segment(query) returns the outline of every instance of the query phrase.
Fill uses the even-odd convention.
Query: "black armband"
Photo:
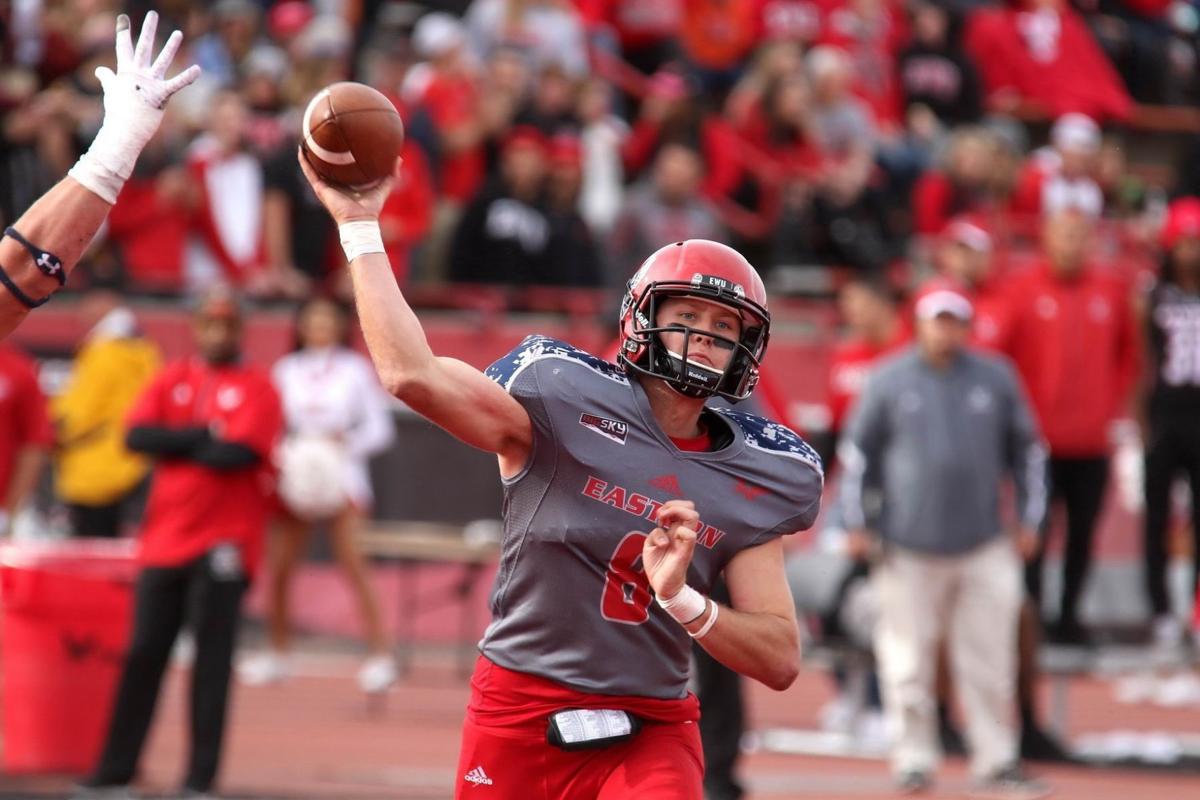
[[[0,265],[0,283],[23,305],[29,309],[34,309],[44,304],[50,299],[51,295],[48,295],[40,299],[33,299],[23,292],[12,280],[5,270]]]
[[[29,253],[39,271],[45,275],[56,279],[61,287],[66,284],[66,276],[61,260],[53,254],[38,247],[27,240],[13,227],[9,226],[4,231],[4,235],[13,239],[22,245]]]

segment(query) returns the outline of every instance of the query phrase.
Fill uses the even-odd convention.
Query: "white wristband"
[[[701,639],[710,631],[715,624],[719,613],[719,604],[712,602],[710,607],[712,608],[710,616],[700,629],[693,633],[689,632],[689,635],[694,639]]]
[[[693,588],[686,584],[679,592],[669,598],[657,597],[657,603],[677,621],[683,624],[693,621],[703,614],[707,605],[707,599]]]
[[[356,258],[363,255],[374,253],[386,253],[383,244],[379,223],[375,220],[358,220],[342,223],[339,227],[339,232],[341,244],[344,250],[347,262],[351,262]]]

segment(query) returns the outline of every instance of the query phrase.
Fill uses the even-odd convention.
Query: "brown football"
[[[315,95],[305,111],[302,123],[301,146],[307,160],[320,176],[331,183],[358,189],[369,187],[392,173],[404,139],[404,128],[396,108],[383,94],[368,86],[353,82],[339,82],[326,87]]]

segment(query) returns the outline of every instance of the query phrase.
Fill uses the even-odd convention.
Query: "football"
[[[370,188],[392,173],[404,139],[404,128],[396,108],[382,93],[368,86],[353,82],[341,82],[330,85],[317,93],[306,108],[302,121],[301,146],[305,157],[316,172],[328,182],[353,189]]]

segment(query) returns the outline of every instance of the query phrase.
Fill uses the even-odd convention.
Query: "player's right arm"
[[[532,444],[532,424],[528,414],[516,399],[474,367],[456,359],[436,356],[431,350],[419,319],[403,297],[381,244],[376,245],[379,212],[390,191],[393,178],[367,192],[344,191],[322,180],[311,168],[302,154],[298,154],[300,164],[313,189],[338,225],[347,254],[359,319],[370,354],[384,388],[423,416],[470,445],[497,454],[503,476],[515,475],[526,465]]]

